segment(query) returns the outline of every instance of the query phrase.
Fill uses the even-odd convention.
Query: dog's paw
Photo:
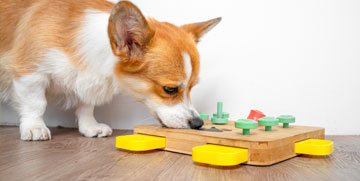
[[[93,123],[91,124],[83,125],[80,127],[79,128],[79,132],[86,137],[103,137],[110,136],[112,134],[112,130],[108,125],[101,123]]]
[[[50,130],[46,127],[45,123],[41,121],[42,122],[29,121],[25,121],[20,124],[20,131],[21,139],[27,141],[38,141],[47,140],[51,139],[51,135]]]

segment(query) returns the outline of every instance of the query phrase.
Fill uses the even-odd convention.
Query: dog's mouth
[[[167,127],[161,119],[160,119],[159,115],[155,112],[154,114],[153,112],[153,117],[157,120],[158,120],[162,127],[168,128]]]
[[[194,118],[186,121],[187,123],[187,127],[182,127],[182,129],[199,129],[203,126],[204,122],[199,118]],[[162,127],[167,128],[172,128],[171,126],[167,126],[157,113],[153,113],[153,117],[157,120],[158,120]],[[176,127],[179,128],[181,127]]]
[[[156,113],[153,113],[153,115],[154,119],[155,119],[160,123],[163,128],[170,128],[185,129],[190,129],[191,127],[189,122],[187,120],[187,126],[184,125],[180,126],[176,125],[178,126],[170,126],[166,124],[166,121],[162,120],[158,114],[159,113],[154,112]]]

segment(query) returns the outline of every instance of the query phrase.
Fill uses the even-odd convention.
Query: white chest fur
[[[63,52],[54,48],[48,50],[48,53],[45,55],[43,63],[39,68],[39,72],[45,73],[50,76],[50,85],[47,91],[51,96],[47,97],[56,97],[57,102],[62,104],[65,108],[69,108],[81,101],[89,104],[98,105],[110,101],[114,94],[119,93],[119,82],[114,74],[114,66],[119,61],[118,57],[114,56],[111,49],[109,39],[107,34],[107,30],[109,14],[107,13],[95,10],[87,10],[86,15],[82,24],[82,28],[79,32],[77,42],[80,48],[77,53],[79,57],[82,57],[82,63],[86,69],[77,67],[71,64],[67,55]]]

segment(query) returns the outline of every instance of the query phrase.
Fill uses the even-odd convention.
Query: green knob
[[[255,121],[250,119],[240,119],[235,122],[235,127],[238,128],[243,129],[243,135],[250,135],[250,129],[256,129],[258,125],[259,124]]]
[[[294,123],[295,121],[295,117],[294,117],[291,115],[281,115],[278,117],[277,118],[281,124],[282,122],[283,124],[283,128],[289,128],[289,123]]]
[[[224,116],[222,109],[223,108],[223,104],[222,102],[218,102],[217,105],[217,111],[216,116],[213,116],[211,120],[212,123],[215,124],[227,124],[228,122],[228,118]]]
[[[200,118],[203,120],[209,120],[209,115],[208,114],[200,113]]]
[[[225,112],[221,113],[223,114],[223,117],[228,119],[229,117],[229,113]],[[213,117],[217,117],[217,113],[213,113]]]
[[[279,121],[279,120],[273,117],[265,117],[258,119],[258,121],[261,126],[265,126],[265,131],[270,131],[272,130],[272,126],[274,126],[278,125]]]

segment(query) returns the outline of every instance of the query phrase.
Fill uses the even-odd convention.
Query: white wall
[[[202,42],[198,46],[201,56],[201,69],[200,84],[193,89],[192,96],[193,102],[200,112],[212,113],[216,111],[216,101],[224,101],[224,111],[230,112],[232,119],[246,118],[250,109],[258,109],[270,116],[276,116],[282,114],[291,114],[296,116],[298,125],[322,126],[326,128],[326,134],[360,134],[360,0],[305,0],[299,1],[285,0],[259,1],[253,0],[249,1],[229,0],[218,1],[202,0],[185,0],[179,1],[157,0],[148,1],[134,0],[146,16],[151,16],[159,20],[172,22],[178,25],[191,22],[207,20],[219,16],[223,17],[223,21],[203,38]],[[110,104],[96,109],[96,116],[99,120],[110,124],[114,128],[131,128],[137,124],[150,123],[154,122],[144,106],[125,96],[119,96]],[[73,111],[63,112],[53,108],[49,108],[46,115],[46,121],[50,126],[58,125],[73,126]],[[0,110],[2,124],[14,124],[16,120],[16,114],[6,105],[1,105]]]

